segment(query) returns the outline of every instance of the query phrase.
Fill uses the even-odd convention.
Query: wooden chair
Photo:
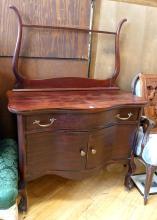
[[[148,102],[148,104],[144,109],[144,115],[154,121],[156,125],[151,131],[151,133],[156,133],[157,135],[157,74],[145,74],[139,73],[141,74],[137,74],[134,79],[132,85],[133,94],[136,95],[144,97]]]
[[[133,92],[134,95],[143,96],[148,100],[148,104],[144,109],[144,114],[145,116],[141,118],[141,120],[139,129],[136,141],[136,145],[135,150],[134,152],[137,157],[146,167],[146,176],[144,194],[144,204],[148,203],[147,202],[150,189],[151,186],[154,173],[157,168],[157,145],[156,147],[157,139],[157,125],[153,122],[157,122],[157,101],[156,97],[157,87],[157,75],[149,74],[138,74],[134,79],[132,84],[132,88]]]

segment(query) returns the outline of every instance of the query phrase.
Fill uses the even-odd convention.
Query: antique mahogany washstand
[[[81,179],[95,173],[107,164],[119,162],[123,164],[128,164],[129,168],[125,178],[125,186],[131,189],[132,185],[130,177],[134,168],[133,148],[141,114],[143,108],[146,103],[144,99],[134,96],[130,93],[121,91],[116,85],[116,80],[120,70],[119,38],[121,28],[126,19],[123,19],[119,24],[116,32],[93,30],[84,28],[53,26],[47,26],[23,24],[20,14],[15,6],[11,6],[18,19],[18,33],[14,56],[13,57],[13,70],[16,80],[15,89],[8,92],[8,97],[9,103],[8,105],[9,111],[17,115],[19,155],[19,173],[20,177],[19,186],[19,191],[21,196],[20,209],[25,212],[27,208],[26,182],[47,174],[54,174],[73,179]],[[113,75],[110,79],[102,80],[74,77],[69,77],[45,79],[28,79],[19,73],[18,63],[21,45],[23,28],[43,28],[68,31],[74,32],[95,33],[107,34],[115,36],[115,69]]]

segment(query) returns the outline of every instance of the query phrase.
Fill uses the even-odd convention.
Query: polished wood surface
[[[107,109],[115,107],[134,105],[145,105],[146,103],[145,99],[134,96],[130,93],[120,91],[112,89],[108,91],[104,89],[105,90],[85,91],[35,91],[37,92],[29,91],[9,91],[8,94],[9,102],[8,106],[10,111],[16,113],[23,112],[30,112],[40,110],[62,109],[89,110],[89,112],[96,111],[103,109]]]
[[[136,106],[128,106],[126,107],[120,107],[114,108],[110,110],[101,110],[103,109],[96,111],[88,111],[69,110],[55,110],[55,109],[47,111],[44,114],[44,111],[38,113],[36,112],[31,112],[31,114],[27,114],[26,120],[24,121],[26,128],[26,133],[32,133],[36,132],[47,131],[49,130],[54,131],[60,129],[80,130],[88,131],[86,130],[91,130],[94,128],[100,128],[98,129],[104,128],[104,125],[113,124],[118,122],[122,122],[122,120],[116,116],[120,115],[120,117],[128,117],[128,113],[132,114],[130,118],[127,119],[127,122],[132,123],[138,120],[141,108]],[[48,126],[40,126],[39,124],[43,125],[46,124],[51,124]],[[56,119],[51,123],[50,123],[53,118]],[[36,121],[40,121],[40,123],[35,123]],[[81,120],[84,123],[80,123],[80,121]],[[78,118],[80,118],[80,119],[79,121]]]

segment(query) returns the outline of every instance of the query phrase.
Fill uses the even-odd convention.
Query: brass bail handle
[[[46,127],[50,127],[54,122],[56,119],[55,118],[51,118],[50,121],[50,123],[46,124],[42,124],[41,125],[40,120],[36,120],[32,123],[37,125],[38,125],[38,126],[46,128]]]
[[[117,118],[121,120],[126,120],[130,119],[133,115],[131,112],[129,114],[128,112],[128,117],[120,117],[120,114],[117,114],[116,117]]]

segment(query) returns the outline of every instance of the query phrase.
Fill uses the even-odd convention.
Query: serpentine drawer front
[[[112,123],[117,123],[131,121],[137,121],[139,116],[140,108],[133,108],[129,107],[131,108],[121,108],[104,111],[99,112],[95,113],[81,113],[76,111],[74,112],[70,111],[70,112],[66,111],[66,113],[58,113],[54,112],[45,114],[39,114],[28,116],[26,118],[26,130],[29,131],[39,131],[49,129],[58,130],[58,129],[87,130],[93,128],[102,127]]]

